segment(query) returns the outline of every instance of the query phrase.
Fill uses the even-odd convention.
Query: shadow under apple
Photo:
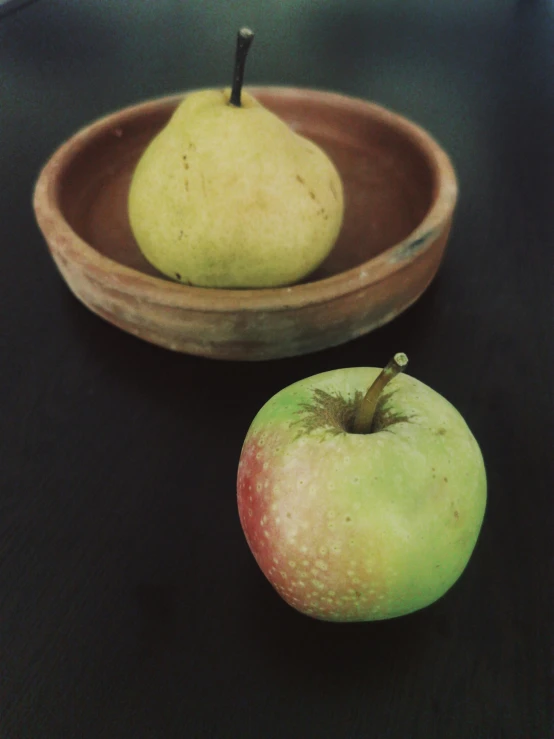
[[[439,603],[417,612],[394,619],[370,622],[336,623],[315,620],[298,612],[284,602],[262,578],[257,576],[254,564],[244,575],[242,586],[243,617],[249,637],[249,647],[258,659],[270,666],[273,673],[277,673],[283,682],[303,684],[312,679],[325,683],[330,681],[345,693],[361,680],[365,686],[382,689],[383,684],[395,680],[402,681],[402,676],[420,669],[438,638],[450,638],[450,629],[443,605]]]

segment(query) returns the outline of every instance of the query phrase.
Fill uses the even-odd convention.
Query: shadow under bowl
[[[248,90],[296,131],[314,141],[325,150],[341,173],[345,196],[344,222],[338,240],[325,262],[302,283],[273,289],[215,289],[181,285],[162,276],[142,255],[131,232],[127,212],[127,197],[132,173],[147,144],[164,127],[183,96],[177,95],[150,101],[113,113],[78,132],[56,151],[40,173],[34,193],[35,216],[58,269],[74,295],[92,311],[127,332],[171,350],[227,360],[262,360],[303,354],[344,343],[390,321],[417,300],[435,276],[442,259],[457,198],[457,181],[448,156],[428,133],[410,121],[375,104],[330,92],[295,88],[261,87]]]

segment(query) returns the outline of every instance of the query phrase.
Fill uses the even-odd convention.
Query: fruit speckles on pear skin
[[[344,208],[342,182],[336,167],[323,150],[292,132],[286,124],[244,91],[240,108],[229,104],[227,91],[205,90],[189,94],[177,108],[166,125],[150,142],[136,166],[129,189],[128,208],[131,229],[142,254],[160,271],[173,279],[176,271],[188,282],[197,286],[228,288],[275,287],[296,283],[319,266],[331,251],[341,229]],[[333,182],[335,197],[328,182]],[[180,229],[184,237],[177,238]]]

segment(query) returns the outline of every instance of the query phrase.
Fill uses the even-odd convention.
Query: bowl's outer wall
[[[367,285],[323,303],[315,302],[306,306],[255,311],[201,311],[176,305],[166,305],[146,300],[139,295],[130,296],[128,291],[106,286],[101,275],[70,258],[70,246],[56,241],[51,242],[51,253],[62,275],[76,297],[95,313],[122,329],[142,339],[172,350],[226,360],[261,360],[305,354],[343,343],[367,333],[392,320],[418,299],[433,279],[441,262],[449,231],[449,224],[445,224],[444,230],[417,260],[406,265],[405,269],[395,272],[390,279]]]

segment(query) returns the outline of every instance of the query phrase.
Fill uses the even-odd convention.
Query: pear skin
[[[199,91],[188,95],[178,107],[164,129],[152,140],[139,161],[132,179],[128,200],[130,224],[137,243],[147,260],[169,278],[196,286],[226,288],[268,288],[295,283],[311,273],[330,254],[342,224],[344,204],[341,178],[330,158],[314,143],[297,134],[283,121],[243,90],[240,108],[229,104],[229,89]]]

